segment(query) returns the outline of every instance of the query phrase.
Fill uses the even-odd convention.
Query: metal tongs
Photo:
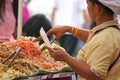
[[[51,39],[50,43],[51,45],[54,41],[55,43],[56,37],[54,34],[52,41]]]
[[[12,64],[21,50],[20,46],[18,49],[5,59],[2,63],[3,64],[4,64],[10,59],[12,60],[8,63],[7,67],[11,67]]]

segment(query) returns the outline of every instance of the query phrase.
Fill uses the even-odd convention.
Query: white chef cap
[[[97,0],[100,2],[105,6],[109,8],[116,14],[120,14],[120,0]]]

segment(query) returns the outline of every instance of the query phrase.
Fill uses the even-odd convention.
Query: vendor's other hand
[[[58,25],[54,27],[47,32],[47,34],[51,34],[50,35],[52,34],[56,36],[56,40],[58,40],[63,36],[66,31],[65,30],[65,26],[61,26],[59,25],[58,27]]]
[[[51,56],[52,57],[56,60],[59,61],[65,61],[66,58],[69,54],[63,50],[59,48],[55,48],[47,47],[48,46],[44,47],[48,49]]]

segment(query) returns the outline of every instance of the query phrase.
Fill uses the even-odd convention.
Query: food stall
[[[76,73],[73,72],[73,71],[65,62],[61,61],[57,61],[53,59],[50,55],[48,50],[46,49],[42,50],[44,46],[44,44],[39,46],[37,45],[32,41],[28,38],[23,37],[21,36],[22,34],[22,9],[21,11],[22,4],[22,0],[19,0],[19,4],[18,21],[18,27],[17,40],[11,41],[0,43],[0,76],[0,80],[39,80],[53,78],[60,78],[69,77]],[[64,50],[64,49],[57,45],[53,43],[52,46],[60,48]]]

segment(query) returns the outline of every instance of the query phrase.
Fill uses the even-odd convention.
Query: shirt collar
[[[110,20],[112,21],[108,21],[102,24],[97,26],[91,30],[90,29],[90,34],[92,32],[93,33],[99,30],[107,27],[113,25],[119,25],[118,22],[118,20]]]

